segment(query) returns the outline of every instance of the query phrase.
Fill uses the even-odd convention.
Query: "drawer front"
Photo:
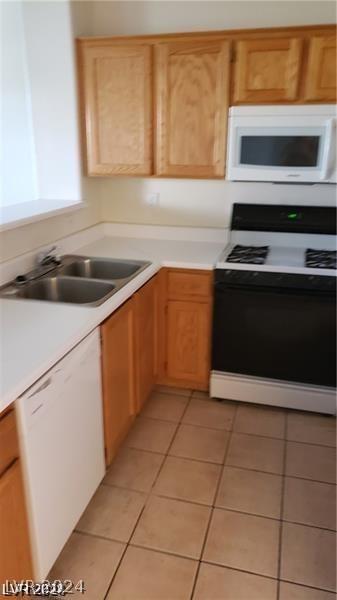
[[[15,414],[13,410],[12,410],[3,417],[0,421],[0,474],[8,467],[19,454],[15,418]]]
[[[211,293],[212,271],[198,272],[184,271],[168,271],[167,278],[168,299],[210,299]]]

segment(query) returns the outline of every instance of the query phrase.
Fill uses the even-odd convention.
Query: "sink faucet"
[[[52,253],[57,249],[57,246],[55,245],[50,248],[37,254],[37,263],[39,267],[42,267],[51,264],[60,264],[61,260],[60,259],[57,255]]]

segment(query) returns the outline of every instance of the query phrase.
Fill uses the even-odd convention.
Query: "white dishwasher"
[[[32,544],[35,580],[41,580],[45,578],[102,479],[105,473],[101,384],[99,332],[97,328],[17,400],[19,432],[27,498]]]

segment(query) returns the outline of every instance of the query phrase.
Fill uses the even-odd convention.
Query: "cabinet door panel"
[[[168,301],[167,328],[167,377],[174,379],[181,379],[187,381],[203,383],[207,384],[209,376],[210,325],[211,313],[210,304],[205,303],[178,301]]]
[[[157,153],[156,170],[159,175],[190,177],[223,177],[225,170],[225,155],[229,84],[229,42],[219,41],[200,43],[183,42],[162,44],[156,48],[157,112]]]
[[[30,547],[24,493],[20,465],[19,460],[16,460],[12,465],[0,478],[0,582],[13,579],[18,580],[31,579],[33,574],[30,553]]]
[[[122,47],[118,46],[95,46],[82,47],[84,102],[85,108],[87,147],[87,166],[89,175],[138,174],[152,174],[152,113],[151,72],[151,48],[147,46]]]
[[[333,35],[328,37],[316,37],[312,39],[310,43],[306,83],[305,94],[305,99],[309,101],[336,102],[336,39]]]
[[[157,303],[156,296],[157,292],[156,279],[154,278],[142,287],[135,295],[135,326],[136,348],[136,395],[137,411],[140,411],[152,390],[155,384],[156,368],[156,336],[155,325],[157,318]]]
[[[301,65],[302,43],[301,39],[271,38],[273,39],[245,40],[237,42],[237,54],[235,70],[234,103],[262,103],[288,101],[293,101],[297,100]]]
[[[121,442],[127,433],[132,423],[135,412],[134,385],[134,346],[133,323],[133,300],[130,300],[107,320],[102,326],[102,355],[103,389],[104,423],[106,455],[106,463],[110,464]]]

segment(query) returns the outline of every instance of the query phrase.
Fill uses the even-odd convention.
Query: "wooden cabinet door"
[[[135,304],[135,339],[136,357],[135,361],[136,367],[136,400],[137,412],[139,412],[145,403],[155,384],[156,370],[156,345],[157,285],[156,278],[153,278],[138,291],[134,296]]]
[[[192,177],[224,177],[227,121],[229,94],[229,41],[185,42],[172,42],[156,46],[157,135],[156,156],[156,174],[163,176]]]
[[[336,39],[334,35],[327,37],[314,37],[310,42],[308,62],[305,92],[305,100],[310,101],[331,102],[336,103]]]
[[[289,102],[297,100],[301,68],[302,40],[295,38],[272,38],[270,39],[255,39],[238,41],[236,49],[236,59],[234,79],[234,103],[260,103]]]
[[[211,307],[209,303],[205,303],[189,301],[174,301],[168,301],[167,316],[167,376],[170,378],[183,380],[187,382],[203,384],[208,387],[209,372],[210,364],[210,337]]]
[[[131,299],[101,325],[102,341],[102,365],[103,387],[104,426],[105,436],[106,462],[110,464],[120,444],[131,426],[135,412],[134,369],[134,321],[133,300]]]
[[[81,67],[82,75],[86,129],[87,170],[89,175],[146,175],[152,173],[152,100],[151,47],[143,45],[128,46],[89,44],[80,46]]]
[[[33,573],[30,551],[30,546],[24,493],[20,465],[18,458],[0,477],[0,582],[13,579],[18,580],[32,579]]]

